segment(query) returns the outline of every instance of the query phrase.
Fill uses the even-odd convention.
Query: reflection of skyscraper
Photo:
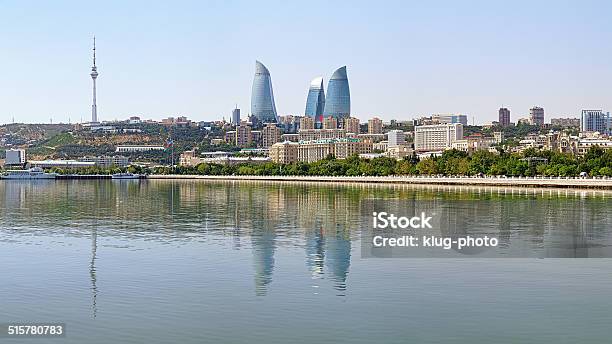
[[[593,256],[591,250],[596,253],[598,248],[589,246],[589,238],[600,245],[604,241],[603,238],[598,238],[595,231],[591,230],[595,227],[594,222],[601,220],[594,213],[594,206],[588,206],[584,198],[576,201],[570,209],[565,209],[559,210],[559,207],[546,206],[549,207],[543,213],[547,215],[542,217],[542,222],[541,227],[546,229],[542,234],[545,245],[545,257],[560,258],[587,258]],[[555,220],[563,223],[555,224]]]
[[[267,292],[267,286],[271,283],[274,266],[274,261],[275,243],[276,235],[273,229],[262,229],[256,233],[252,233],[252,249],[254,257],[255,280],[256,296],[264,296]]]
[[[320,122],[321,124],[325,105],[325,95],[322,77],[317,77],[311,81],[307,97],[306,105],[305,110],[305,116],[311,117],[315,122],[315,127],[320,128]]]
[[[345,118],[350,116],[350,92],[348,79],[345,65],[334,72],[328,83],[327,95],[325,103],[324,116],[325,117],[331,116],[337,118]]]
[[[308,231],[306,234],[306,264],[314,278],[318,278],[322,276],[323,272],[324,261],[325,253],[324,248],[325,240],[322,227],[313,231]]]
[[[330,274],[331,278],[335,283],[335,288],[342,291],[346,289],[346,280],[350,266],[351,248],[351,243],[349,238],[345,237],[346,233],[340,229],[336,229],[336,233],[326,237],[325,246],[326,249],[325,264]]]
[[[265,123],[268,122],[276,122],[277,113],[276,111],[270,73],[266,67],[260,62],[256,60],[256,69],[252,87],[251,104],[251,114],[256,117],[260,121]]]

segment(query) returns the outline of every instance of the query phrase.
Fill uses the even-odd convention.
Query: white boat
[[[43,169],[39,167],[36,167],[25,170],[9,170],[0,176],[3,179],[28,180],[31,179],[56,179],[57,175],[56,173],[45,173]]]
[[[119,180],[128,179],[139,179],[142,177],[138,174],[128,173],[117,173],[112,175],[112,179],[121,179]]]

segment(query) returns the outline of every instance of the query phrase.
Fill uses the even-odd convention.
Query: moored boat
[[[41,179],[56,179],[57,175],[56,173],[45,173],[43,169],[39,167],[35,167],[25,170],[9,170],[0,176],[2,179],[13,180],[20,180]]]
[[[112,179],[122,180],[125,179],[140,179],[142,175],[130,173],[129,172],[127,173],[116,173],[111,176]]]

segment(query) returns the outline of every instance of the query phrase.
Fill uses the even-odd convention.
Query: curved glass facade
[[[260,62],[256,60],[256,68],[252,87],[251,104],[251,114],[263,122],[276,122],[277,116],[274,99],[270,74],[267,68]]]
[[[324,111],[325,103],[325,96],[323,82],[323,77],[317,77],[311,81],[307,97],[305,111],[305,115],[310,117],[315,120],[315,124],[318,128],[318,124],[322,123],[322,116]]]
[[[331,116],[335,118],[345,118],[350,117],[350,92],[346,68],[346,66],[343,66],[335,71],[330,79],[328,84],[326,101],[325,102],[324,117]]]

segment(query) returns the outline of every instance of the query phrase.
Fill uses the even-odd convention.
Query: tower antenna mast
[[[97,112],[96,95],[96,80],[99,74],[97,71],[96,60],[96,39],[94,34],[93,39],[93,64],[90,75],[92,79],[93,83],[93,91],[92,114],[92,122],[97,124],[98,120]]]

